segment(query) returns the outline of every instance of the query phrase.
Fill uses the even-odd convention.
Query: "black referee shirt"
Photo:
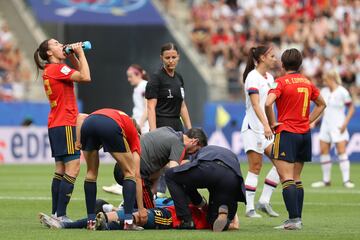
[[[165,117],[180,117],[181,106],[184,98],[184,85],[182,76],[175,71],[174,77],[169,76],[164,68],[158,69],[158,71],[151,75],[150,79],[147,84],[146,88],[145,97],[147,99],[157,99],[156,112],[156,116]]]

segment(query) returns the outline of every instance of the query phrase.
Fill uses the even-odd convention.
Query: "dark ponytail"
[[[253,47],[249,50],[247,62],[246,67],[243,74],[243,79],[244,83],[245,83],[247,76],[254,68],[255,70],[255,60],[258,64],[259,63],[260,57],[266,53],[270,48],[271,47],[265,46],[260,46],[256,47]]]
[[[48,61],[48,57],[47,52],[49,50],[48,45],[48,41],[51,39],[46,39],[48,40],[43,41],[39,46],[34,53],[34,60],[37,67],[37,78],[39,74],[39,69],[44,70],[44,65],[41,63],[44,61]],[[39,58],[40,56],[41,60]]]

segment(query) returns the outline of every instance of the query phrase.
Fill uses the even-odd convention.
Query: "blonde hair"
[[[340,76],[337,70],[333,69],[330,70],[324,74],[324,78],[329,78],[336,81],[337,84],[341,85],[342,83],[341,77]]]

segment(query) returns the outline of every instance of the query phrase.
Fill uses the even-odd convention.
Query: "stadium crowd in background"
[[[250,47],[269,42],[273,43],[279,54],[287,48],[294,47],[301,50],[304,58],[302,73],[312,80],[317,86],[322,87],[322,74],[333,68],[337,69],[341,76],[344,85],[352,94],[355,102],[360,103],[360,54],[359,50],[360,18],[360,2],[352,0],[317,0],[311,1],[289,0],[259,0],[255,1],[235,0],[195,0],[190,2],[191,14],[189,23],[192,29],[191,38],[193,43],[200,53],[205,56],[210,64],[225,70],[228,81],[230,94],[239,94],[242,82],[241,75],[245,68],[247,56]],[[275,77],[280,76],[280,65],[274,73]],[[166,5],[169,7],[176,6],[174,3]]]
[[[25,97],[27,81],[28,83],[31,78],[31,74],[30,69],[27,64],[22,55],[22,53],[17,44],[14,36],[10,30],[7,23],[0,17],[0,101],[9,101],[20,100]]]

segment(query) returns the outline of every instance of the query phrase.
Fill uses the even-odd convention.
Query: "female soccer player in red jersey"
[[[50,111],[48,119],[48,131],[52,155],[55,159],[55,172],[51,187],[52,197],[52,214],[62,220],[67,219],[66,214],[66,207],[70,200],[76,178],[79,172],[80,166],[80,151],[75,149],[76,136],[75,131],[78,112],[73,82],[90,82],[91,80],[89,67],[82,46],[82,42],[71,44],[74,54],[66,55],[63,50],[65,46],[54,39],[49,39],[42,42],[33,55],[37,67],[43,71],[42,75],[45,92],[48,97],[50,105]],[[74,68],[69,67],[64,62],[68,57]]]
[[[140,159],[141,149],[139,135],[140,129],[134,120],[121,111],[113,109],[99,109],[88,116],[81,124],[81,146],[87,165],[87,171],[86,178],[84,183],[85,197],[88,217],[87,228],[93,230],[95,226],[95,210],[97,190],[97,180],[99,164],[99,150],[102,146],[105,152],[109,152],[119,165],[123,175],[123,191],[124,201],[125,223],[124,229],[129,230],[134,230],[139,229],[133,223],[133,218],[132,213],[136,198],[138,206],[143,206],[142,181],[140,175]],[[139,213],[145,216],[146,212],[145,208],[139,207]]]
[[[140,65],[136,64],[131,64],[127,70],[127,78],[130,85],[134,87],[133,93],[132,97],[134,106],[132,110],[132,118],[136,120],[139,125],[141,129],[141,133],[143,134],[149,131],[149,125],[147,119],[146,101],[145,96],[145,91],[147,83],[148,77],[146,72]],[[122,186],[116,183],[109,186],[103,186],[103,190],[107,192],[122,195]]]
[[[276,134],[272,151],[272,158],[275,166],[279,174],[283,187],[283,198],[290,218],[282,225],[275,228],[291,230],[302,229],[302,223],[301,217],[304,197],[304,192],[301,180],[301,173],[305,162],[311,161],[312,154],[311,145],[311,140],[310,123],[314,122],[320,115],[325,108],[326,105],[318,90],[312,82],[298,72],[302,63],[302,54],[296,49],[292,48],[285,51],[282,55],[281,60],[283,68],[286,72],[285,76],[276,79],[275,84],[269,92],[265,105],[265,109],[269,125],[274,129]],[[275,101],[278,112],[278,118],[276,123],[273,107]],[[310,114],[310,101],[315,102],[315,107]]]

